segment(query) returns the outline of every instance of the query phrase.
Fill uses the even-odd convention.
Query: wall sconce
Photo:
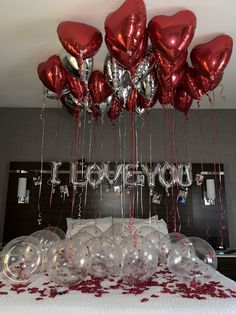
[[[30,191],[26,189],[27,185],[27,178],[21,177],[18,180],[18,187],[17,192],[18,204],[28,204],[29,202],[29,197]]]
[[[214,179],[206,179],[206,190],[204,192],[204,197],[205,205],[215,205],[216,198],[215,187],[215,183]]]

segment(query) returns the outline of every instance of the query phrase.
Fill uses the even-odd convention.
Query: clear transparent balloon
[[[65,232],[60,228],[56,226],[49,226],[44,229],[47,230],[51,231],[55,233],[59,236],[59,238],[63,240],[64,238],[65,240]]]
[[[174,247],[177,242],[181,240],[186,238],[186,236],[180,233],[176,232],[171,232],[173,233],[168,233],[166,236],[161,239],[160,246],[160,261],[162,264],[166,264],[167,263],[167,259],[171,251]]]
[[[94,236],[95,237],[100,237],[102,235],[102,231],[95,225],[89,225],[91,226],[86,226],[84,227],[80,230],[79,231],[80,233],[84,233],[85,232],[90,234]]]
[[[42,267],[42,252],[40,244],[38,240],[32,237],[28,236],[23,236],[12,240],[4,247],[1,253],[2,265],[2,270],[5,278],[9,280],[13,284],[27,284],[35,280],[37,276],[40,272]]]
[[[65,239],[54,246],[50,253],[47,271],[50,278],[54,283],[64,286],[70,287],[74,285],[78,284],[86,278],[90,268],[90,262],[89,253],[87,248],[85,244],[75,240],[71,239]]]
[[[108,240],[109,241],[116,245],[117,245],[125,239],[126,235],[128,232],[128,228],[125,226],[121,224],[115,223],[109,229],[104,232],[102,236]]]
[[[126,284],[130,285],[134,285],[147,280],[150,279],[157,269],[158,260],[158,256],[157,251],[153,244],[147,239],[136,234],[133,234],[124,240],[120,245],[118,252],[118,262],[120,270],[120,277]]]
[[[102,278],[108,277],[110,276],[117,275],[118,268],[117,259],[117,246],[106,238],[102,237],[92,239],[87,242],[87,246],[89,250],[91,264],[90,275],[95,277]]]
[[[155,230],[151,232],[146,235],[146,238],[152,242],[152,243],[155,247],[157,251],[159,259],[161,259],[161,241],[165,236],[166,235],[161,232]]]
[[[71,237],[72,240],[77,241],[84,243],[85,243],[89,240],[95,237],[90,233],[86,232],[79,232],[75,234]]]
[[[150,225],[147,226],[142,226],[137,229],[136,233],[141,236],[146,237],[149,233],[154,232],[157,230]]]
[[[208,242],[200,238],[190,237],[191,238],[184,239],[175,244],[175,248],[171,252],[168,258],[168,266],[170,270],[174,273],[183,281],[189,283],[194,281],[195,283],[202,284],[209,281],[215,274],[217,267],[217,256],[214,250]]]
[[[43,266],[42,271],[44,271],[47,263],[48,261],[48,255],[50,251],[50,250],[55,244],[55,243],[60,241],[61,240],[59,236],[56,233],[49,230],[44,229],[35,232],[31,234],[31,236],[39,240],[39,244],[40,243],[43,255],[43,262],[44,268]]]

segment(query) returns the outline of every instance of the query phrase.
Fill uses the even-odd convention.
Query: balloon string
[[[166,193],[165,199],[165,203],[166,217],[166,223],[169,228],[169,209],[167,199],[168,197]]]
[[[222,196],[222,189],[221,170],[220,153],[218,141],[217,124],[216,110],[213,108],[213,104],[211,102],[212,121],[213,131],[213,143],[215,147],[216,155],[216,159],[214,163],[215,180],[217,185],[218,194],[220,209],[219,225],[220,241],[220,246],[224,248],[224,236],[225,226],[224,222],[225,216],[225,209],[223,205]],[[217,169],[218,171],[219,177],[219,181],[218,181],[216,176],[217,172]],[[217,163],[218,164],[218,170],[217,168]]]
[[[75,127],[75,150],[74,161],[76,165],[75,168],[76,168],[75,171],[77,174],[77,168],[78,156],[79,150],[80,132],[80,110],[76,112]],[[72,217],[74,217],[74,214],[75,200],[77,192],[77,188],[75,187],[73,187],[72,199],[71,216]]]
[[[176,232],[177,230],[177,209],[174,193],[174,188],[172,185],[171,189],[172,205],[172,216],[173,228],[173,232]]]
[[[168,134],[169,154],[169,160],[172,161],[173,161],[173,145],[174,147],[173,140],[173,128],[172,121],[171,108],[169,107],[167,107],[168,113],[167,111],[167,116]],[[173,230],[175,231],[177,230],[176,207],[175,199],[174,195],[173,186],[172,187],[172,206],[171,211],[173,226]]]
[[[142,137],[143,133],[142,130],[145,125],[145,124],[142,119],[141,121],[140,119],[141,123],[141,131],[140,128],[140,123],[139,126],[139,154],[140,164],[142,164],[143,160],[143,154],[142,156],[143,146],[143,135]],[[141,185],[141,189],[140,194],[141,216],[143,218],[144,211],[143,210],[143,185]]]
[[[57,101],[57,122],[56,137],[60,136],[59,135],[60,121],[60,99],[58,94]]]
[[[118,122],[118,126],[119,142],[119,162],[123,161],[122,160],[122,141],[121,124],[121,118],[119,115]],[[123,220],[124,216],[124,209],[123,196],[123,192],[122,185],[120,186],[121,188],[120,203],[121,217]],[[113,216],[112,219],[113,221]]]
[[[203,150],[204,152],[203,145],[203,137],[202,124],[201,113],[198,107],[196,110],[197,119],[197,123],[199,127],[199,142],[200,152],[199,156],[200,155],[201,169],[202,173],[204,171],[203,156]]]
[[[169,160],[172,161],[173,161],[173,135],[172,126],[171,119],[171,115],[170,110],[171,110],[168,106],[168,123],[169,139]]]
[[[178,158],[178,151],[177,147],[176,134],[176,112],[174,109],[173,116],[172,128],[173,132],[173,143],[175,156],[176,162],[177,167],[179,163]]]
[[[179,224],[178,225],[178,229],[177,230],[180,234],[182,227],[181,217],[180,214],[178,204],[178,196],[175,201],[176,204],[175,209],[176,207],[176,212]]]
[[[117,131],[116,124],[114,124],[112,125],[113,129],[113,134],[114,138],[113,145],[114,143],[113,150],[113,154],[114,162],[116,161],[117,155],[116,149],[117,143]]]
[[[220,96],[223,101],[226,101],[226,97],[223,95],[224,89],[224,85],[222,84],[220,84],[221,89],[220,92]]]
[[[167,148],[167,136],[166,132],[167,124],[167,110],[168,109],[164,108],[163,115],[163,122],[164,138],[164,159],[166,160],[168,159],[167,155],[168,157]]]
[[[149,159],[150,171],[153,171],[151,170],[152,168],[152,130],[151,117],[148,111],[148,120],[149,136]],[[151,193],[149,193],[149,218],[151,224],[152,203],[151,200]]]
[[[121,126],[121,118],[119,115],[118,121],[118,125],[119,141],[119,162],[121,162],[122,158],[122,141]]]
[[[133,164],[131,171],[131,177],[133,182],[134,180],[134,176],[135,168],[133,170],[133,167],[135,167],[135,128],[134,116],[134,112],[131,112],[130,115],[130,162],[132,166]],[[129,229],[132,234],[133,234],[134,228],[134,212],[135,212],[134,208],[135,204],[135,198],[134,187],[131,187],[130,191],[129,210]]]
[[[185,156],[185,160],[187,161],[189,160],[188,153],[188,129],[189,123],[188,125],[188,121],[184,116],[183,120],[184,118],[184,144]]]
[[[138,124],[137,115],[135,115],[135,154],[136,152],[135,157],[137,163],[138,161],[138,152],[139,154],[138,146],[139,142],[138,141]],[[137,218],[139,218],[139,185],[137,185],[136,190],[136,208]]]
[[[90,130],[90,134],[89,138],[90,136],[89,141],[89,161],[91,164],[92,150],[92,142],[93,136],[94,126],[94,122],[92,122],[92,125]]]
[[[85,159],[85,143],[87,132],[86,134],[87,127],[86,129],[87,119],[87,110],[84,110],[83,128],[83,132],[82,151],[82,172],[81,177],[82,175],[82,180],[84,179],[84,175]],[[84,209],[83,214],[83,219],[85,216],[85,211],[87,200],[87,183],[86,183],[84,196],[84,200],[83,205]]]
[[[38,207],[37,205],[38,211],[38,215],[37,222],[39,226],[42,224],[42,220],[41,203],[41,198],[43,179],[43,173],[44,155],[44,151],[45,133],[45,127],[46,109],[46,102],[45,104],[46,99],[46,95],[43,95],[42,100],[42,107],[40,115],[40,118],[42,122],[42,131],[41,142],[40,161],[40,180],[38,198]]]
[[[101,146],[100,144],[101,154],[101,159],[103,155],[103,148],[104,146],[103,141],[104,122],[104,118],[102,115],[101,120],[101,140],[100,142]],[[104,200],[103,199],[103,182],[101,182],[100,187],[100,201]],[[101,216],[102,206],[99,206],[100,212],[100,218]]]
[[[176,138],[176,112],[174,109],[172,116],[172,128],[173,146],[173,151],[174,151],[176,167],[178,168],[179,162],[178,158],[178,154]],[[178,201],[174,199],[175,200],[173,200],[175,208],[174,206],[175,224],[175,226],[174,226],[177,231],[177,221],[176,216],[178,219],[178,232],[182,231],[181,230],[182,223],[181,221],[181,217],[179,213]],[[177,186],[179,189],[178,183],[177,181]]]
[[[126,122],[127,122],[125,118],[124,122],[124,126],[123,141],[123,166],[125,170],[126,158],[126,146],[127,130],[127,126]],[[123,181],[122,188],[123,202],[123,206],[126,206],[126,189],[125,184]]]

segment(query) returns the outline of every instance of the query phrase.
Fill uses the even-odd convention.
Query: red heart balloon
[[[106,36],[105,40],[109,51],[121,64],[127,67],[130,66],[130,62],[124,62],[117,52],[119,51],[124,53],[131,58],[133,58],[133,56],[139,48],[140,44],[145,36],[146,30],[146,9],[145,4],[143,0],[126,0],[117,10],[113,12],[108,15],[105,21],[105,28]],[[139,59],[136,63],[142,58],[144,54],[138,58]],[[134,61],[132,66],[135,66]],[[112,53],[116,53],[116,56]]]
[[[196,26],[196,17],[193,12],[187,10],[183,10],[171,16],[166,16],[162,15],[153,17],[149,23],[148,28],[149,36],[151,40],[153,48],[161,53],[167,58],[172,61],[175,61],[183,51],[187,49],[191,42],[194,35],[195,30]]]
[[[158,99],[161,105],[164,106],[171,103],[172,101],[173,96],[171,90],[167,89],[164,88],[166,87],[162,87],[161,84],[159,84],[157,89]]]
[[[53,55],[45,62],[39,64],[37,69],[38,75],[44,86],[58,95],[61,93],[65,86],[66,77],[66,73],[61,63],[59,56],[55,55]]]
[[[91,114],[96,121],[100,115],[101,116],[102,113],[101,112],[98,106],[99,105],[93,104],[91,104],[89,108],[89,109],[91,112]]]
[[[71,75],[68,73],[67,72],[66,80],[68,87],[72,95],[80,101],[81,100],[86,96],[87,91],[85,83],[81,80],[72,75]]]
[[[204,95],[204,91],[198,86],[197,81],[198,74],[196,70],[190,67],[186,70],[185,76],[185,80],[184,82],[185,88],[188,93],[193,99],[200,100],[203,95]]]
[[[211,92],[213,90],[219,85],[223,78],[223,72],[221,73],[214,78],[215,79],[211,81],[210,84],[210,88]]]
[[[198,45],[192,50],[190,56],[192,63],[193,67],[198,70],[199,73],[205,76],[209,77],[213,80],[216,76],[223,72],[229,61],[232,53],[233,41],[231,37],[227,35],[221,35],[216,37],[212,40],[206,43]]]
[[[203,91],[203,93],[207,93],[210,89],[211,87],[211,83],[210,79],[202,75],[196,75],[196,83],[199,88],[199,89]]]
[[[108,96],[112,95],[112,91],[109,85],[106,80],[105,75],[100,71],[96,70],[91,73],[88,84],[89,89],[92,100],[95,104],[98,104],[106,100]]]
[[[113,45],[107,37],[106,39],[106,43],[110,45],[113,48],[110,51],[112,55],[120,64],[126,68],[130,69],[135,67],[140,61],[144,56],[146,52],[148,39],[147,33],[145,33],[143,38],[140,43],[135,52],[131,54],[127,52],[125,52],[119,49],[115,44]]]
[[[127,99],[126,106],[126,110],[130,112],[134,112],[136,111],[136,107],[139,105],[140,101],[140,95],[136,89],[134,88],[133,87]]]
[[[107,114],[110,120],[112,121],[119,117],[120,113],[122,112],[123,104],[123,100],[114,95],[113,95],[111,108],[108,110]]]
[[[164,89],[168,90],[172,90],[178,87],[182,82],[184,78],[186,70],[186,66],[182,66],[181,68],[173,72],[172,75],[164,76],[159,73],[158,78],[160,83]]]
[[[163,56],[159,51],[155,50],[154,49],[154,53],[157,65],[159,66],[159,71],[163,76],[167,76],[171,75],[175,72],[179,70],[184,64],[187,58],[188,52],[187,50],[184,50],[179,56],[175,62],[173,62]]]
[[[180,86],[176,91],[175,96],[174,94],[173,104],[174,108],[181,112],[182,112],[187,116],[189,110],[192,104],[193,100],[191,96],[187,93],[183,86]]]
[[[58,36],[63,46],[68,53],[78,59],[79,63],[82,64],[83,60],[94,56],[99,49],[102,43],[102,35],[100,31],[96,28],[90,25],[82,23],[69,21],[65,21],[60,23],[57,29]]]

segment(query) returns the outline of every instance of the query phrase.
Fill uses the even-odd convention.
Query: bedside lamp
[[[26,189],[27,185],[27,178],[21,177],[18,180],[18,187],[17,192],[18,204],[28,204],[29,202],[29,190]]]
[[[215,183],[214,179],[206,179],[206,190],[204,194],[205,198],[204,196],[205,201],[205,205],[215,205],[216,198],[215,187]]]

